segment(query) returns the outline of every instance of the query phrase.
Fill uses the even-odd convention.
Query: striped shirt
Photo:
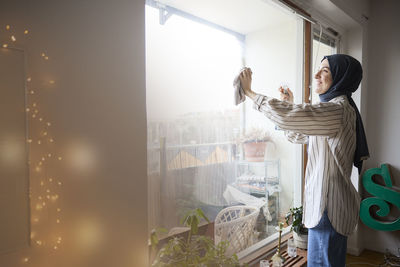
[[[325,210],[332,225],[338,233],[347,236],[353,232],[358,221],[360,197],[350,180],[356,143],[356,115],[346,96],[339,96],[328,102],[316,104],[294,104],[257,94],[254,100],[254,108],[260,111],[279,127],[284,130],[287,138],[290,142],[303,144],[308,143],[308,161],[306,169],[303,208],[303,222],[307,228],[313,228],[318,224]]]

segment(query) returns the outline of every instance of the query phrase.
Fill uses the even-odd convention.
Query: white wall
[[[32,77],[30,88],[36,91],[30,98],[30,106],[36,101],[41,117],[52,123],[47,133],[55,138],[54,145],[32,143],[30,156],[31,168],[31,196],[32,242],[29,248],[6,254],[0,255],[0,266],[60,266],[97,266],[147,266],[147,194],[146,147],[144,0],[132,1],[97,1],[3,0],[0,5],[0,39],[8,34],[3,27],[10,23],[19,34],[27,27],[30,31],[26,44],[21,43],[28,51],[28,75]],[[46,188],[53,190],[49,177],[62,182],[62,187],[54,187],[60,198],[56,201],[47,201],[47,206],[40,210],[36,208],[38,196],[46,197]],[[47,140],[43,135],[43,125],[36,119],[30,118],[30,136],[36,141],[40,138]],[[46,160],[40,171],[36,171],[37,164],[49,149],[55,155],[63,157],[61,161]],[[44,51],[50,58],[47,62],[39,55]],[[48,83],[49,79],[56,80],[54,85]],[[57,243],[58,237],[62,237],[61,245]],[[41,180],[45,181],[44,186],[39,185]],[[25,257],[29,262],[22,262]]]
[[[400,161],[398,132],[400,132],[400,106],[398,102],[400,98],[399,83],[400,85],[400,36],[396,30],[396,25],[400,25],[400,19],[398,12],[400,9],[400,2],[395,0],[375,1],[371,1],[371,12],[369,22],[369,36],[368,43],[369,71],[368,100],[367,107],[368,111],[367,124],[367,133],[371,159],[367,161],[367,168],[378,167],[383,163],[387,163],[391,164],[392,181],[395,186],[400,187]],[[400,240],[400,231],[394,232],[388,232],[376,231],[369,228],[365,227],[363,231],[364,241],[365,247],[372,250],[383,251],[387,249],[399,256]],[[400,217],[400,211],[392,207],[391,219],[394,220]]]

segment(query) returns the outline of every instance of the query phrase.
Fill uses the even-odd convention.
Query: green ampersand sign
[[[379,209],[376,213],[378,216],[383,217],[388,215],[390,211],[389,203],[388,205],[387,201],[391,203],[399,209],[400,209],[400,193],[396,191],[392,188],[392,183],[388,164],[382,164],[380,168],[372,168],[366,171],[363,176],[362,180],[364,188],[371,194],[375,196],[364,199],[361,203],[360,210],[360,217],[363,223],[368,226],[374,229],[384,231],[393,231],[400,230],[400,218],[392,222],[387,222],[379,221],[373,218],[370,213],[370,208],[375,205],[379,207]],[[372,178],[374,175],[378,175],[382,177],[386,186],[379,185],[373,182]]]

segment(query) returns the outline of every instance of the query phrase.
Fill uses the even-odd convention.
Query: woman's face
[[[327,59],[324,59],[321,63],[320,67],[318,71],[314,76],[316,88],[315,86],[315,92],[318,94],[323,94],[328,91],[332,84],[332,77],[331,72],[329,67],[329,63]]]

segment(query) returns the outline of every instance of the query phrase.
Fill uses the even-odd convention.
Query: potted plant
[[[291,225],[291,231],[294,231],[293,236],[295,244],[298,248],[307,249],[308,234],[308,230],[304,225],[302,222],[303,212],[303,208],[301,205],[300,207],[294,208],[290,208],[289,212],[286,214],[285,218],[287,225]]]
[[[208,218],[204,214],[201,209],[196,209],[188,212],[183,219],[182,222],[184,226],[189,227],[187,238],[181,237],[173,237],[164,245],[160,248],[153,262],[152,266],[157,267],[166,266],[175,267],[198,266],[202,267],[215,266],[225,267],[236,266],[241,266],[236,255],[230,257],[226,257],[225,253],[229,243],[223,241],[217,244],[214,244],[214,240],[206,236],[197,235],[199,222],[203,219],[209,222]],[[153,248],[157,247],[158,241],[156,231],[153,230],[150,237],[150,241]]]
[[[240,141],[243,145],[243,147],[246,161],[263,161],[267,144],[269,142],[274,143],[271,134],[267,131],[260,128],[255,128],[253,127],[240,137]]]

